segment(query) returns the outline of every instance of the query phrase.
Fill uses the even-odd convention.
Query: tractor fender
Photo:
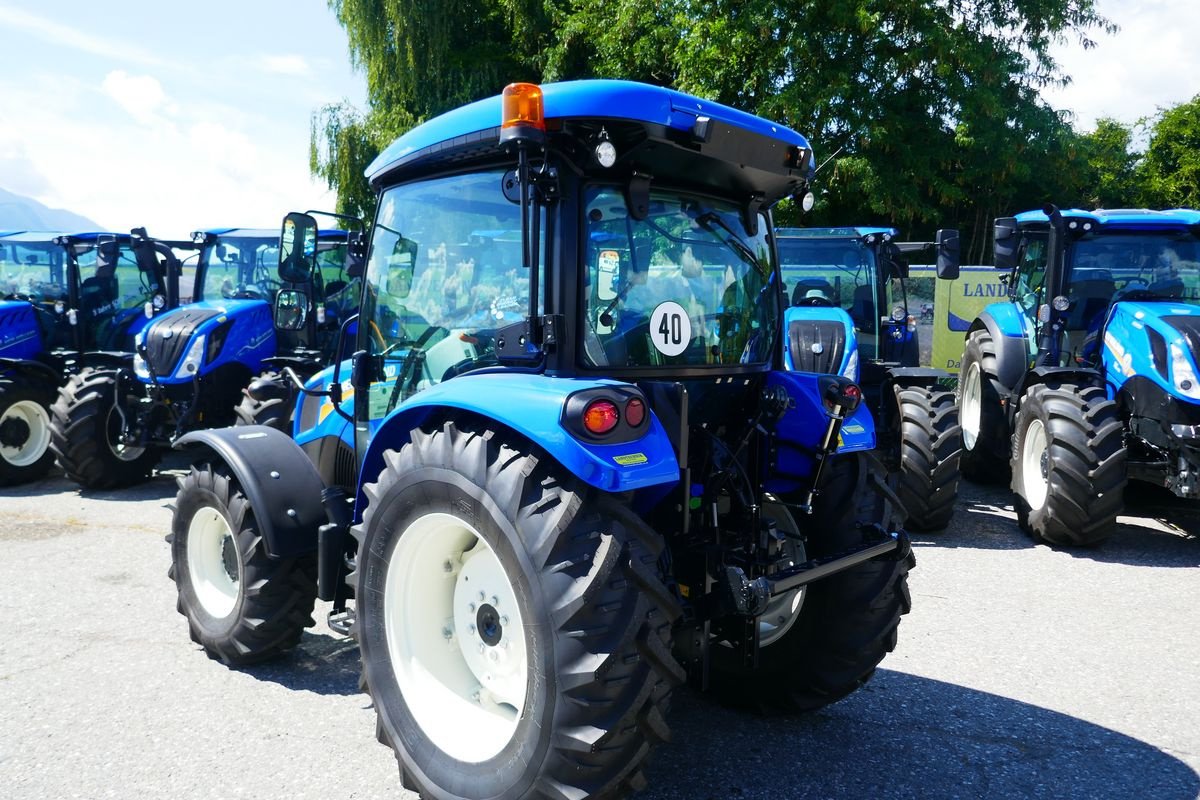
[[[31,374],[56,386],[60,381],[60,373],[50,366],[42,362],[30,359],[6,358],[0,358],[0,373]]]
[[[321,499],[324,486],[313,464],[298,445],[287,435],[266,426],[239,426],[229,428],[201,430],[186,434],[174,442],[174,448],[204,448],[223,461],[236,478],[252,509],[268,555],[275,558],[289,557],[316,551],[318,528],[328,521]]]
[[[1029,366],[1030,352],[1023,318],[1019,309],[1014,303],[1007,302],[988,305],[970,326],[966,336],[978,329],[986,329],[992,338],[997,362],[997,380],[1003,393],[1011,395],[1021,382]]]
[[[527,373],[497,372],[463,375],[421,391],[382,420],[374,431],[362,463],[358,507],[363,509],[362,485],[382,472],[384,451],[398,448],[409,441],[411,432],[433,416],[468,414],[484,419],[497,430],[510,430],[537,445],[570,472],[597,489],[613,493],[678,482],[681,472],[672,444],[660,420],[651,412],[644,432],[636,438],[615,445],[585,441],[570,432],[562,419],[568,398],[582,391],[610,389],[616,396],[638,389],[630,384],[608,379],[561,378]]]

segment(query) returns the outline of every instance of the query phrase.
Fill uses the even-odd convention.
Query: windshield
[[[840,239],[780,236],[777,241],[781,276],[786,296],[791,306],[834,306],[845,310],[852,318],[856,331],[861,334],[858,345],[865,358],[877,358],[878,330],[881,317],[888,316],[892,292],[891,285],[885,287],[884,297],[880,297],[877,288],[877,262],[874,250],[857,237]]]
[[[361,328],[374,352],[384,353],[387,381],[372,387],[370,418],[376,419],[415,392],[472,369],[496,364],[495,345],[497,330],[525,319],[529,308],[529,274],[521,260],[520,207],[506,199],[502,191],[503,171],[491,171],[396,186],[383,194],[372,239],[362,313],[369,324]]]
[[[1080,239],[1071,250],[1068,295],[1073,300],[1072,311],[1085,307],[1093,313],[1104,313],[1112,300],[1169,300],[1200,305],[1200,241],[1191,235],[1158,232],[1151,234],[1104,234]],[[1087,316],[1088,310],[1080,310],[1081,315]]]
[[[5,298],[24,297],[40,303],[66,299],[67,293],[64,265],[65,257],[64,248],[52,242],[0,242],[0,291]]]
[[[587,232],[583,363],[595,367],[642,367],[747,364],[768,362],[775,342],[778,309],[766,236],[767,222],[760,214],[757,236],[746,234],[738,207],[728,202],[664,191],[651,191],[648,218],[636,221],[627,212],[623,191],[615,187],[590,187],[587,193]]]
[[[272,299],[280,284],[274,270],[278,264],[278,237],[274,235],[249,237],[229,236],[222,235],[213,243],[205,246],[200,255],[205,277],[202,297],[208,299],[242,297]]]

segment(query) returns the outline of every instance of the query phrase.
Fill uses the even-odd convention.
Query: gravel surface
[[[911,576],[913,611],[902,623],[898,647],[863,691],[806,718],[756,717],[726,709],[688,689],[677,693],[671,721],[675,740],[655,753],[644,798],[1197,798],[1200,791],[1200,510],[1152,493],[1138,493],[1115,538],[1098,550],[1069,552],[1034,545],[1019,533],[1005,490],[966,484],[950,530],[916,539],[918,566]],[[392,754],[374,741],[374,712],[357,687],[357,649],[319,624],[292,656],[265,667],[230,671],[191,643],[166,574],[170,556],[166,542],[176,470],[124,492],[81,494],[62,477],[0,492],[0,603],[9,621],[0,649],[0,791],[4,798],[401,798]]]

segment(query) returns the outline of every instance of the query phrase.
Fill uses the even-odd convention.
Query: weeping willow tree
[[[366,77],[368,109],[363,113],[346,104],[327,105],[314,114],[311,125],[310,168],[338,193],[339,211],[370,217],[374,201],[362,174],[373,158],[395,138],[416,124],[460,105],[492,95],[512,80],[542,80],[541,62],[551,25],[541,3],[528,0],[329,0],[329,4],[347,33],[352,65]]]

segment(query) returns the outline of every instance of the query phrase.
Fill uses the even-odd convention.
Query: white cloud
[[[264,55],[258,60],[258,64],[261,69],[269,73],[306,77],[312,74],[312,70],[309,64],[301,55]]]
[[[102,83],[102,90],[139,122],[146,125],[156,124],[163,121],[162,112],[167,109],[167,96],[161,84],[156,78],[146,75],[131,75],[122,70],[116,70],[107,74]]]
[[[163,66],[166,62],[125,39],[116,40],[97,36],[11,6],[0,4],[0,25],[23,30],[33,34],[48,42],[95,55],[120,61],[139,63],[145,65]]]
[[[1074,111],[1076,126],[1083,130],[1092,130],[1098,117],[1111,117],[1128,124],[1193,98],[1200,90],[1195,76],[1200,73],[1200,49],[1195,46],[1195,31],[1200,29],[1200,3],[1193,0],[1098,0],[1097,10],[1121,28],[1115,35],[1092,33],[1097,46],[1087,51],[1075,43],[1058,48],[1054,54],[1064,71],[1072,77],[1072,83],[1064,88],[1043,91],[1043,96],[1053,107]]]

